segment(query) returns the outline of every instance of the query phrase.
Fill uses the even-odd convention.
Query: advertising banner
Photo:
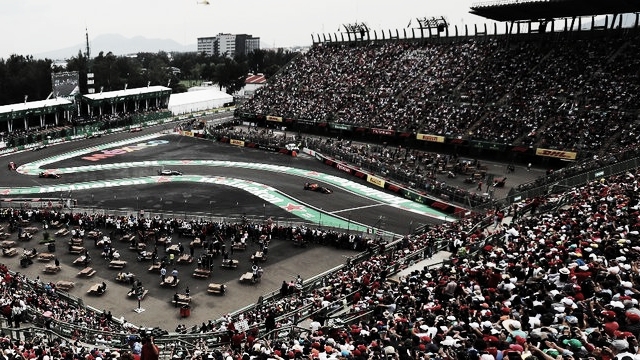
[[[353,171],[349,166],[341,164],[342,163],[336,163],[335,166],[335,168],[341,171],[345,172],[349,174],[352,174]]]
[[[270,116],[266,116],[266,120],[269,121],[278,122],[282,122],[283,120],[283,118],[282,117],[274,116],[268,115]]]
[[[446,141],[447,144],[456,145],[463,145],[463,146],[468,144],[468,141],[464,139],[456,138],[447,138]]]
[[[385,180],[378,177],[372,175],[368,175],[367,178],[367,182],[368,182],[375,185],[380,187],[383,188],[385,187]]]
[[[538,148],[536,150],[536,155],[540,156],[556,158],[568,160],[575,160],[577,156],[577,152],[564,151],[548,149]]]
[[[506,149],[506,145],[502,144],[495,143],[482,141],[470,141],[470,145],[473,147],[483,149],[496,150],[503,151]]]
[[[427,141],[431,142],[444,143],[445,139],[443,136],[432,135],[428,134],[423,134],[419,133],[415,136],[417,140]]]
[[[371,128],[370,131],[373,134],[379,135],[383,135],[390,136],[395,135],[395,131],[394,130],[375,128]]]
[[[350,131],[352,130],[352,126],[347,124],[335,123],[330,123],[330,128],[338,130],[345,130]]]
[[[230,144],[233,145],[243,147],[245,146],[245,142],[241,140],[231,139],[230,140]]]

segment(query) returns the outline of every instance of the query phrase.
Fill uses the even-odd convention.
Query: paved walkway
[[[439,266],[446,260],[450,258],[452,254],[446,251],[440,251],[429,258],[421,260],[406,268],[394,275],[389,278],[391,279],[398,280],[403,277],[407,276],[416,270],[420,271],[427,267]]]

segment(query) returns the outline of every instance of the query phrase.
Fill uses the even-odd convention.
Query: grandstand
[[[638,27],[602,29],[593,25],[591,30],[568,30],[543,33],[467,36],[431,39],[411,39],[371,42],[327,42],[318,44],[303,56],[298,57],[252,99],[239,108],[238,114],[245,119],[257,119],[268,125],[273,119],[282,119],[289,127],[347,138],[363,138],[417,148],[476,155],[486,150],[507,160],[542,162],[541,156],[567,160],[583,159],[618,149],[620,145],[631,141],[621,129],[637,134],[639,89],[636,69],[640,66],[638,52]]]
[[[496,154],[510,161],[577,160],[574,165],[522,188],[526,190],[558,181],[572,175],[584,175],[574,183],[560,184],[560,194],[545,192],[510,200],[510,206],[442,225],[425,228],[394,243],[373,247],[343,266],[307,284],[301,292],[272,294],[253,306],[208,324],[159,338],[163,357],[185,359],[190,349],[194,358],[233,358],[474,359],[574,359],[633,360],[639,357],[640,317],[639,301],[640,271],[640,174],[638,164],[640,35],[636,27],[469,37],[432,41],[410,39],[401,41],[316,44],[310,52],[298,57],[236,112],[245,120],[269,126],[285,124],[294,129],[334,136],[387,142],[428,151],[448,151],[457,155]],[[135,348],[137,327],[112,320],[107,314],[93,314],[73,299],[55,298],[45,286],[2,270],[7,284],[34,301],[29,311],[33,323],[46,329],[46,336],[59,336],[125,352]],[[520,1],[473,7],[473,12],[504,21],[519,21],[522,9],[537,9],[536,18],[593,14],[600,2],[580,1],[580,5],[593,5],[591,13],[574,13],[575,0],[559,1]],[[606,10],[615,13],[640,10],[626,1],[608,1]],[[454,255],[444,263],[420,266],[438,250],[447,250]],[[43,336],[38,345],[50,349],[53,358],[61,358],[63,345],[45,343]],[[85,348],[76,350],[79,357],[97,357]],[[80,319],[80,326],[68,324],[67,318]],[[623,167],[619,162],[623,157],[631,162]],[[313,320],[307,327],[298,326],[305,320]],[[406,275],[393,278],[403,269]],[[331,319],[340,313],[341,322]],[[21,336],[13,329],[11,337]]]

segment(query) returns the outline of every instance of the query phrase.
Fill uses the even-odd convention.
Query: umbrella
[[[43,316],[47,318],[48,318],[52,317],[53,313],[51,311],[47,311],[43,313]]]

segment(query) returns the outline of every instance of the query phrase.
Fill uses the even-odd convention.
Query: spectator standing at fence
[[[154,340],[152,336],[150,336],[144,340],[144,343],[142,347],[140,358],[140,360],[158,360],[159,358],[159,348],[155,345]]]
[[[273,309],[270,309],[265,319],[265,324],[266,332],[268,333],[274,330],[275,330],[276,326],[275,315]]]
[[[15,328],[19,328],[23,309],[20,303],[20,300],[16,299],[17,300],[14,300],[13,306],[11,310],[12,314],[12,318],[14,322],[14,326]]]

